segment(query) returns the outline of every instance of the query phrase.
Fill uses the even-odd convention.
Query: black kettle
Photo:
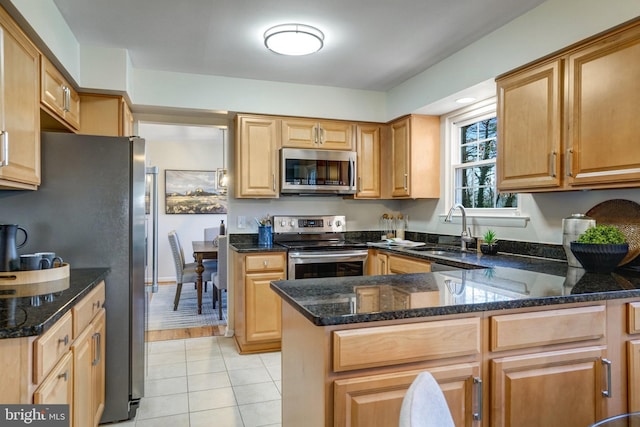
[[[27,233],[25,229],[15,224],[0,224],[0,271],[14,271],[20,269],[20,259],[18,255],[17,250],[26,244],[27,240]],[[23,241],[19,244],[16,243],[17,234],[19,230],[24,233]]]

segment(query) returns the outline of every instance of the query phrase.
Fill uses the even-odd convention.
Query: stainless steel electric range
[[[358,276],[366,275],[368,251],[366,243],[350,241],[346,239],[346,216],[334,215],[326,216],[273,216],[273,233],[274,242],[288,249],[288,279],[320,278],[329,277]]]

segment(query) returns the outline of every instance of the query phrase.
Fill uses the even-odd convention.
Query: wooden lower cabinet
[[[105,397],[105,351],[106,311],[101,309],[89,326],[85,329],[75,341],[72,350],[74,357],[75,374],[74,387],[74,427],[94,426],[98,425],[104,409]]]
[[[280,350],[281,342],[281,299],[270,287],[270,281],[284,280],[286,276],[286,254],[282,252],[271,252],[244,254],[232,252],[234,292],[235,339],[241,354],[268,351],[275,351]]]
[[[585,427],[605,417],[603,391],[609,390],[603,366],[606,354],[606,347],[586,347],[552,352],[538,353],[495,359],[491,361],[491,426],[499,427]]]
[[[105,395],[106,310],[102,306],[104,301],[105,285],[103,281],[93,289],[67,312],[42,335],[33,337],[0,339],[0,376],[3,380],[0,384],[0,401],[4,404],[69,404],[70,427],[89,427],[98,425],[104,409]],[[96,313],[88,318],[87,313]]]
[[[339,426],[397,426],[400,407],[406,391],[418,373],[427,370],[435,377],[442,389],[457,427],[584,427],[616,414],[640,410],[640,386],[637,379],[640,374],[640,341],[638,324],[640,305],[635,301],[611,300],[600,302],[486,312],[437,318],[392,321],[319,327],[314,325],[286,302],[282,308],[282,375],[283,427],[302,425],[322,427]]]
[[[431,262],[409,257],[394,255],[388,255],[388,274],[401,274],[420,273],[431,272]]]
[[[334,381],[334,427],[343,427],[395,426],[398,422],[402,403],[405,393],[420,372],[426,371],[424,369],[386,374],[372,375],[339,380]],[[435,367],[431,367],[427,369],[439,383],[451,410],[454,421],[457,426],[468,426],[472,425],[474,414],[474,392],[477,397],[476,379],[480,376],[480,365],[475,363]]]
[[[627,378],[628,382],[628,412],[636,412],[640,411],[640,384],[637,379],[640,378],[640,340],[634,340],[627,342],[628,366],[628,374]]]
[[[370,250],[368,262],[368,275],[404,274],[431,272],[431,261],[418,259],[414,257],[397,255],[376,250]]]
[[[75,376],[74,371],[73,359],[71,353],[67,352],[38,388],[33,395],[33,403],[38,404],[70,404],[69,411],[70,416],[73,421],[74,399],[74,390],[73,385]]]

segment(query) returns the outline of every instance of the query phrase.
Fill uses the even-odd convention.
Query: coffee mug
[[[33,254],[25,254],[20,256],[20,270],[24,271],[35,270],[46,269],[50,267],[50,262],[47,258],[43,258],[41,255]]]
[[[58,267],[62,266],[63,262],[62,258],[58,256],[56,256],[55,252],[38,252],[34,255],[39,255],[43,258],[48,260],[49,262],[49,266],[44,268],[51,268]]]

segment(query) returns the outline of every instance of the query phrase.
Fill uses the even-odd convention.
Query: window
[[[496,174],[497,134],[497,122],[495,101],[478,104],[448,118],[450,126],[449,141],[450,156],[453,176],[451,182],[452,198],[454,203],[459,203],[468,209],[492,209],[494,214],[496,209],[507,208],[516,208],[518,200],[516,193],[498,193],[496,186]]]

